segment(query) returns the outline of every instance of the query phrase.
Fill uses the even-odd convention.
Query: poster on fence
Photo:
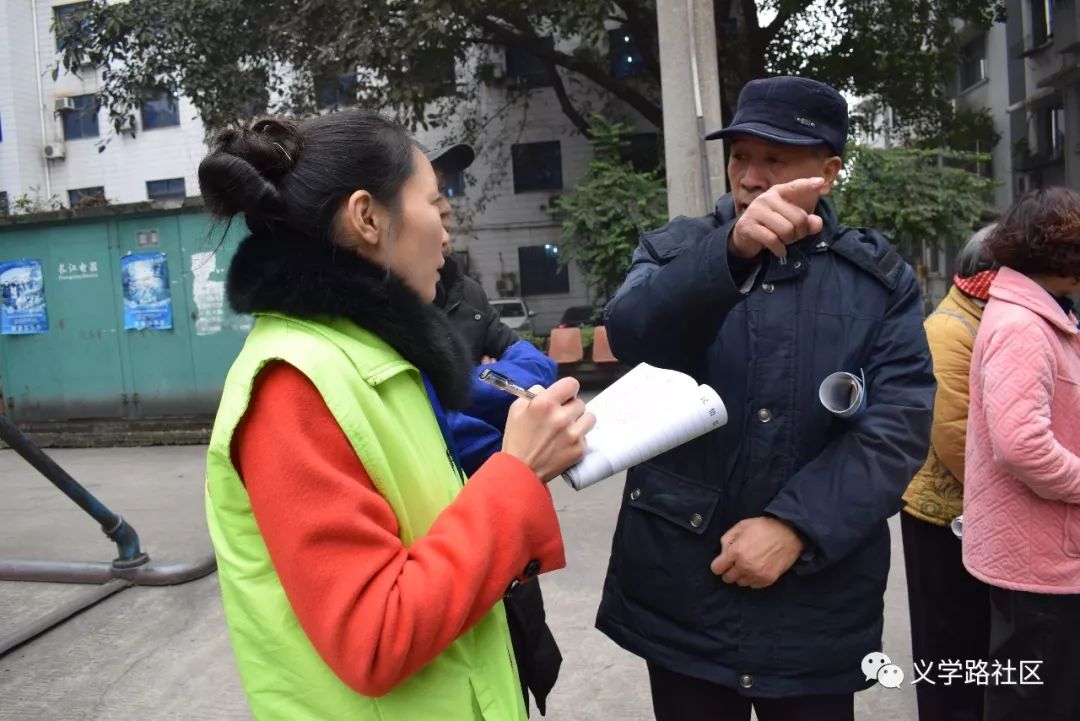
[[[121,275],[123,288],[124,310],[124,326],[126,330],[167,330],[173,327],[171,292],[169,282],[167,258],[164,253],[155,252],[149,253],[132,254],[121,259]]]
[[[49,331],[42,268],[40,260],[19,260],[0,263],[0,335],[24,335],[45,333]]]

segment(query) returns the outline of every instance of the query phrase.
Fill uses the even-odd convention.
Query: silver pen
[[[523,388],[508,377],[489,368],[483,370],[479,377],[480,380],[499,389],[523,399],[533,399],[537,394]]]

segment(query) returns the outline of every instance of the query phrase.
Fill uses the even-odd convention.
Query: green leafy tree
[[[633,128],[594,114],[590,134],[594,154],[584,179],[556,203],[555,212],[563,216],[560,256],[562,262],[576,261],[598,305],[607,301],[622,282],[634,249],[642,232],[663,226],[667,218],[665,186],[657,171],[640,172],[620,157],[625,135]]]
[[[211,129],[266,111],[304,113],[343,102],[395,110],[410,123],[437,126],[459,117],[464,106],[482,97],[483,79],[500,83],[477,57],[513,48],[531,52],[565,116],[584,134],[592,110],[631,112],[661,128],[660,59],[655,0],[408,0],[127,0],[91,0],[85,14],[66,16],[62,63],[77,71],[89,61],[102,69],[100,97],[119,132],[151,91],[175,86],[192,100]],[[942,93],[959,60],[958,23],[987,27],[1001,10],[1003,0],[713,0],[725,118],[746,81],[769,74],[806,74],[858,95],[882,98],[906,124],[932,125],[949,110]],[[632,38],[636,72],[627,77],[613,73],[610,38]],[[456,84],[448,78],[456,63],[459,71]],[[365,68],[357,78],[346,77],[357,68]]]
[[[979,224],[994,213],[991,203],[995,182],[970,171],[970,165],[988,161],[988,155],[944,150],[899,149],[887,150],[856,148],[849,155],[847,171],[835,194],[840,219],[846,225],[875,228],[885,234],[904,255],[912,257],[926,242],[936,247],[956,246],[966,241]]]

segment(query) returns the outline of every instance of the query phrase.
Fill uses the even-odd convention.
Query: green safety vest
[[[266,363],[282,359],[309,377],[347,437],[376,488],[395,512],[403,545],[409,546],[422,537],[462,489],[460,478],[448,461],[446,446],[419,371],[381,338],[340,317],[309,321],[276,314],[258,315],[253,329],[227,377],[208,452],[206,495],[208,524],[216,555],[226,618],[245,693],[256,720],[321,721],[525,721],[525,712],[503,604],[498,602],[474,627],[460,636],[435,659],[383,697],[367,697],[346,686],[323,661],[300,626],[287,599],[253,515],[250,500],[231,458],[231,440],[249,404],[254,380]]]

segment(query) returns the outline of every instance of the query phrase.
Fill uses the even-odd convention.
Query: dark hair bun
[[[265,222],[283,217],[286,205],[277,186],[295,164],[301,150],[301,138],[295,125],[289,121],[266,119],[255,123],[248,129],[228,129],[221,132],[212,140],[210,153],[200,164],[198,173],[201,193],[208,210],[217,217],[230,218],[239,213],[244,213],[249,222]]]
[[[214,137],[209,154],[199,167],[200,186],[207,209],[222,221],[242,213],[251,232],[288,239],[295,242],[312,242],[323,249],[339,243],[335,221],[344,200],[359,189],[367,192],[386,208],[396,209],[401,189],[413,172],[416,147],[404,126],[368,110],[354,109],[309,117],[299,122],[279,119],[262,119],[246,129],[229,129]]]

